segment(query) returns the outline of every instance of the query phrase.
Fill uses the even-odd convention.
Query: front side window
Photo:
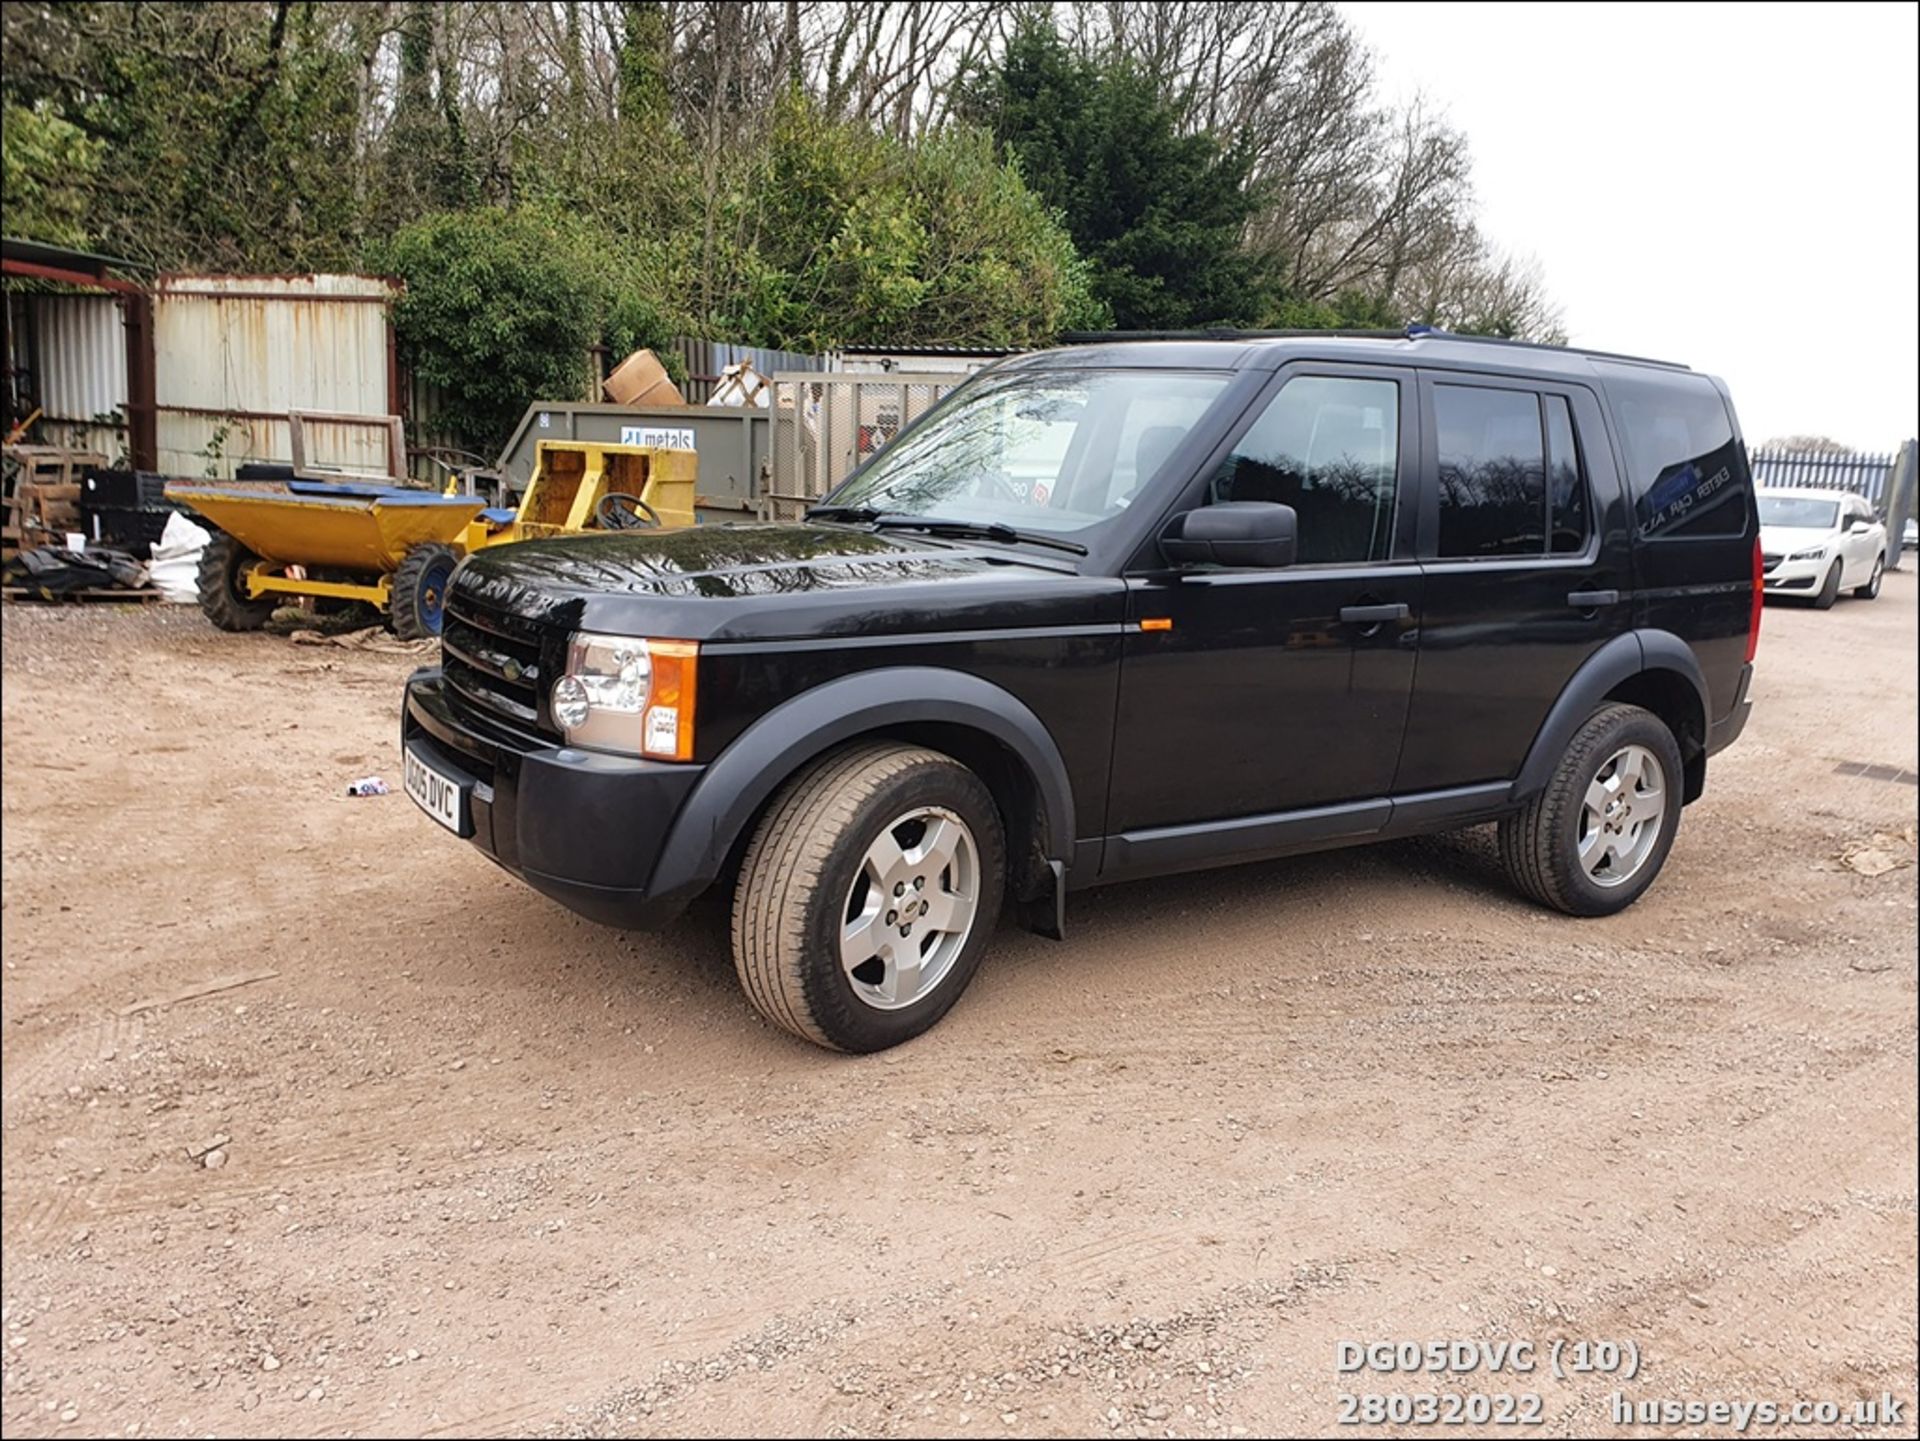
[[[1174,461],[1192,429],[1219,399],[1229,383],[1225,375],[1135,371],[1023,370],[987,372],[956,393],[920,426],[893,443],[825,500],[827,506],[1011,527],[1080,538],[1123,512]]]
[[[1208,501],[1265,501],[1290,505],[1297,512],[1299,564],[1384,562],[1390,555],[1398,471],[1399,385],[1392,380],[1300,375],[1288,381],[1217,469],[1209,488]]]

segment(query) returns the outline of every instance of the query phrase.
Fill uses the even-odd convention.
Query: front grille
[[[541,649],[538,631],[521,619],[479,604],[456,589],[448,597],[442,632],[442,669],[447,686],[460,706],[524,732],[540,732]]]

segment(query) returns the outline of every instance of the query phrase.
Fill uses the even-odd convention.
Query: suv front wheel
[[[1651,885],[1672,846],[1681,813],[1682,762],[1677,741],[1663,721],[1642,707],[1609,703],[1596,711],[1576,734],[1546,787],[1518,812],[1500,821],[1499,844],[1503,864],[1516,888],[1538,902],[1581,917],[1607,915],[1625,909]]]
[[[950,757],[921,747],[866,742],[832,753],[798,776],[777,797],[749,843],[733,900],[732,947],[737,973],[750,1000],[768,1020],[804,1039],[845,1052],[872,1052],[902,1043],[930,1028],[952,1007],[976,970],[998,919],[1004,887],[1004,832],[993,797],[978,777]]]

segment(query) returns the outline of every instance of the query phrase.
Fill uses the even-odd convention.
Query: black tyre
[[[245,575],[261,559],[224,531],[213,529],[208,543],[202,552],[197,572],[197,596],[200,609],[216,627],[229,632],[256,631],[265,626],[276,607],[284,602],[272,595],[256,599],[246,594]]]
[[[414,546],[406,553],[395,572],[391,588],[390,609],[392,629],[399,638],[409,640],[438,637],[441,632],[446,594],[460,555],[451,548],[441,543],[425,543]]]
[[[1830,609],[1834,605],[1839,593],[1842,577],[1842,563],[1837,558],[1830,568],[1819,592],[1814,599],[1813,604],[1814,608],[1822,611]]]
[[[827,755],[789,783],[777,797],[749,843],[734,897],[731,940],[736,971],[747,996],[767,1019],[807,1041],[863,1054],[900,1044],[932,1027],[958,1001],[991,940],[1004,892],[1004,831],[994,800],[980,778],[948,756],[924,748],[888,743],[861,743]]]
[[[1869,581],[1864,585],[1855,588],[1853,593],[1856,598],[1864,600],[1872,600],[1877,598],[1880,592],[1884,570],[1884,555],[1877,555],[1875,560]]]
[[[1546,788],[1517,813],[1500,821],[1499,847],[1504,867],[1517,889],[1538,902],[1573,915],[1600,916],[1624,910],[1652,884],[1672,847],[1682,808],[1683,767],[1678,745],[1667,725],[1649,711],[1630,705],[1604,704],[1576,734]]]

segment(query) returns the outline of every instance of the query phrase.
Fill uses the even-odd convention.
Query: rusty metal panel
[[[391,402],[387,307],[399,287],[388,279],[360,275],[244,276],[175,275],[162,278],[155,290],[154,341],[161,469],[176,473],[228,475],[241,460],[289,461],[292,449],[285,414],[295,409],[384,417]],[[344,468],[386,470],[386,433],[383,425],[330,422],[320,428],[315,457]]]
[[[191,477],[232,478],[236,467],[247,462],[289,463],[293,457],[290,424],[286,418],[161,409],[158,419],[159,469],[164,473]],[[387,420],[382,416],[364,421],[306,421],[308,466],[322,470],[333,469],[383,474],[388,470]]]

